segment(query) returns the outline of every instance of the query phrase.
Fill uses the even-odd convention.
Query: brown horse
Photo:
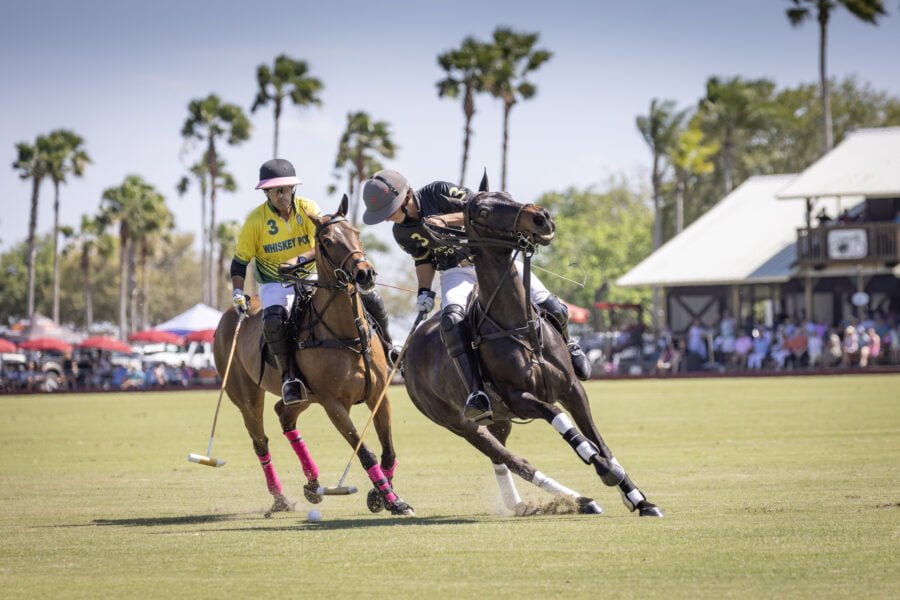
[[[358,233],[346,219],[348,201],[345,195],[335,215],[309,216],[315,225],[315,258],[318,276],[310,302],[299,324],[298,343],[295,358],[310,390],[310,401],[286,406],[280,398],[274,405],[283,433],[299,458],[307,480],[303,494],[311,503],[321,502],[318,478],[319,470],[296,426],[298,416],[312,404],[320,404],[335,427],[354,449],[360,439],[348,413],[352,405],[364,402],[372,409],[387,385],[388,364],[383,347],[374,336],[358,294],[372,291],[375,284],[375,270],[366,258]],[[266,364],[260,343],[263,325],[260,311],[245,319],[240,329],[230,374],[225,389],[230,399],[240,410],[274,502],[267,514],[292,509],[273,466],[263,425],[264,398],[266,390],[278,396],[281,391],[281,376],[274,366]],[[369,498],[370,510],[386,507],[395,515],[413,515],[413,509],[395,494],[392,487],[396,459],[391,432],[391,408],[386,397],[373,421],[382,449],[380,464],[364,443],[359,449],[358,457],[374,486]],[[215,334],[214,355],[218,372],[223,374],[239,317],[233,309],[223,315]]]
[[[555,224],[546,210],[533,204],[520,205],[504,192],[487,193],[485,180],[481,191],[467,201],[464,234],[455,241],[473,249],[478,285],[468,308],[473,335],[471,342],[478,352],[480,365],[493,404],[494,422],[488,426],[479,426],[462,415],[467,392],[448,357],[440,336],[439,319],[432,318],[415,331],[409,343],[405,368],[407,390],[415,406],[431,420],[462,437],[491,459],[504,504],[513,511],[523,506],[510,472],[557,496],[575,499],[580,513],[600,514],[602,509],[596,502],[556,482],[504,447],[515,418],[545,420],[553,426],[586,464],[592,465],[605,485],[618,487],[626,507],[642,516],[662,516],[662,512],[637,489],[602,439],[594,423],[586,393],[575,376],[563,336],[534,310],[525,292],[530,274],[530,257],[537,245],[548,245],[555,235]],[[514,264],[514,251],[525,255],[524,285]],[[454,234],[450,229],[431,227],[434,234],[450,242]],[[554,405],[558,402],[569,414]]]

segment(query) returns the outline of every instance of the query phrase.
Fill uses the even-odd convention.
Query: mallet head
[[[188,461],[208,466],[215,467],[220,467],[225,465],[225,461],[207,456],[192,453],[188,455]]]

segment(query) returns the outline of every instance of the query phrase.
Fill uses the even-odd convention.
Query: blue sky
[[[167,197],[180,231],[199,231],[199,201],[194,195],[178,198],[174,185],[201,151],[185,148],[180,133],[189,100],[214,93],[249,110],[255,93],[255,68],[282,53],[308,61],[312,73],[324,82],[323,107],[299,110],[287,106],[281,127],[281,155],[294,163],[305,185],[299,190],[331,212],[340,198],[326,195],[338,142],[348,111],[364,110],[377,119],[388,121],[400,150],[390,165],[405,173],[415,185],[458,176],[462,143],[462,112],[457,101],[437,99],[435,83],[443,75],[434,58],[470,35],[486,39],[498,24],[541,33],[540,45],[554,52],[554,58],[532,77],[539,95],[513,109],[511,124],[508,189],[518,200],[530,200],[545,191],[602,184],[612,175],[624,175],[636,181],[646,176],[650,156],[633,122],[655,98],[672,99],[684,107],[700,99],[708,76],[770,77],[781,87],[817,81],[817,28],[813,22],[793,29],[784,15],[787,0],[731,1],[473,1],[403,0],[382,3],[349,1],[237,2],[226,0],[91,1],[35,0],[5,4],[0,27],[0,146],[6,167],[0,169],[0,251],[26,238],[30,189],[10,166],[15,158],[14,144],[63,126],[81,133],[94,160],[83,179],[73,180],[62,190],[61,222],[75,226],[83,213],[96,213],[103,189],[120,183],[128,173],[141,174]],[[853,76],[900,97],[900,3],[890,0],[889,15],[876,28],[859,22],[845,11],[837,10],[830,27],[829,72],[834,77]],[[253,140],[221,151],[240,187],[238,194],[220,196],[217,219],[240,219],[263,199],[255,186],[259,164],[271,155],[273,119],[270,106],[252,115]],[[502,114],[497,101],[479,96],[467,184],[476,185],[481,166],[499,183]],[[42,191],[39,232],[52,229],[52,189],[47,183]]]

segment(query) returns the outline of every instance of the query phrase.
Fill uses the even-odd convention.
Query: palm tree
[[[752,139],[755,133],[769,124],[769,118],[777,108],[770,103],[775,83],[765,79],[747,81],[737,76],[724,81],[716,77],[709,78],[706,85],[706,97],[700,101],[698,114],[705,133],[709,139],[718,141],[722,147],[718,157],[721,164],[725,195],[729,193],[735,188],[734,162],[747,141]]]
[[[675,102],[671,100],[660,101],[654,98],[651,102],[649,114],[645,116],[637,116],[636,125],[652,153],[652,162],[651,181],[653,198],[654,214],[653,245],[654,250],[662,245],[662,191],[663,179],[667,165],[666,158],[676,139],[677,134],[681,127],[685,112],[676,110]]]
[[[95,252],[102,257],[107,256],[111,253],[112,247],[111,238],[105,234],[105,223],[103,219],[98,217],[93,218],[82,214],[79,230],[72,236],[68,247],[69,251],[78,251],[80,255],[79,263],[81,272],[82,284],[82,289],[85,301],[85,326],[88,331],[92,329],[94,316],[93,303],[92,260]]]
[[[216,227],[215,218],[217,190],[220,185],[219,167],[220,163],[217,151],[216,142],[224,137],[225,141],[230,145],[236,145],[249,139],[251,128],[249,121],[241,108],[234,104],[222,103],[218,96],[212,94],[204,99],[193,99],[188,106],[189,115],[185,122],[181,133],[186,140],[197,139],[206,142],[207,146],[204,157],[208,172],[210,209],[210,217],[208,235],[209,247],[212,247],[213,233]],[[210,298],[217,298],[217,278],[213,277],[211,281]]]
[[[355,228],[358,224],[359,196],[362,182],[369,176],[381,168],[377,157],[393,158],[398,148],[392,141],[388,123],[384,121],[373,121],[367,113],[361,111],[347,114],[347,126],[340,140],[334,169],[346,168],[348,173],[348,195],[352,200],[351,221]]]
[[[137,321],[138,314],[141,318],[136,324],[136,329],[142,329],[147,327],[149,323],[149,281],[147,264],[150,256],[159,253],[161,242],[171,243],[170,233],[174,226],[174,217],[168,208],[162,195],[156,193],[147,195],[141,207],[141,211],[136,221],[136,227],[133,233],[140,250],[139,264],[141,276],[140,297],[136,294],[132,296],[132,317]],[[136,308],[141,307],[140,315]]]
[[[668,159],[674,170],[676,181],[676,220],[675,229],[676,235],[682,231],[684,226],[684,200],[688,183],[691,177],[710,174],[714,169],[712,158],[719,150],[718,142],[707,142],[695,120],[686,128],[678,132],[674,145],[668,149]]]
[[[208,180],[208,169],[206,164],[202,159],[189,168],[190,176],[183,176],[176,187],[178,194],[182,196],[187,193],[192,178],[196,180],[200,191],[201,201],[201,301],[210,305],[213,305],[211,290],[211,277],[215,276],[212,264],[212,252],[209,246],[211,236],[206,222],[207,217],[206,202],[209,185]],[[235,192],[237,188],[236,180],[232,174],[225,171],[225,162],[220,160],[217,166],[217,189],[229,192]]]
[[[238,236],[242,225],[236,221],[230,220],[220,224],[217,228],[215,235],[216,246],[218,247],[218,257],[216,267],[216,272],[221,279],[226,272],[226,261],[234,255]],[[215,306],[221,305],[223,301],[227,301],[227,299],[217,297]]]
[[[59,262],[59,228],[60,184],[66,182],[66,177],[70,173],[77,177],[81,177],[91,160],[83,146],[85,140],[71,130],[61,129],[52,132],[48,135],[51,151],[48,164],[50,177],[54,187],[54,204],[53,251],[54,255],[53,264],[53,320],[59,323],[59,287],[60,283]]]
[[[814,9],[819,26],[819,68],[820,90],[823,118],[823,154],[831,150],[833,143],[832,115],[826,63],[827,35],[827,28],[832,10],[842,5],[859,19],[867,23],[876,24],[878,17],[886,14],[884,7],[883,0],[788,0],[793,4],[792,8],[787,9],[786,13],[791,24],[796,27],[812,17]]]
[[[323,89],[323,83],[318,79],[307,76],[308,66],[304,60],[295,60],[282,54],[276,57],[272,70],[268,65],[262,64],[257,67],[257,75],[258,91],[250,112],[255,113],[257,109],[272,101],[274,105],[274,132],[273,157],[278,157],[279,123],[284,99],[288,98],[297,106],[321,105],[321,101],[318,95]]]
[[[160,203],[164,203],[164,198],[138,175],[129,175],[120,186],[106,189],[103,193],[101,203],[101,219],[104,224],[119,223],[119,263],[120,275],[119,318],[120,338],[125,339],[130,331],[128,315],[129,297],[134,297],[135,285],[135,243],[145,229],[145,213],[153,210]],[[132,310],[132,319],[136,316]]]
[[[507,189],[507,164],[509,129],[509,119],[512,108],[520,99],[527,100],[535,96],[537,89],[535,85],[526,80],[527,75],[536,70],[553,56],[548,50],[534,48],[539,38],[539,33],[517,33],[508,28],[498,27],[493,34],[493,42],[491,46],[492,60],[491,68],[485,79],[486,89],[495,97],[501,99],[504,108],[502,154],[501,190]]]
[[[49,140],[44,136],[38,136],[33,144],[22,142],[16,144],[17,157],[12,166],[19,171],[20,179],[31,179],[32,188],[28,235],[27,243],[28,289],[27,312],[29,320],[33,319],[35,306],[35,289],[36,237],[38,206],[40,185],[49,172],[49,163],[50,147]]]
[[[464,184],[471,136],[472,135],[471,122],[475,112],[474,94],[485,91],[485,75],[491,67],[491,53],[489,45],[477,41],[470,36],[463,40],[460,48],[448,51],[438,56],[437,61],[446,74],[445,78],[437,82],[438,94],[440,98],[457,98],[462,92],[462,107],[465,120],[461,173],[458,183]]]

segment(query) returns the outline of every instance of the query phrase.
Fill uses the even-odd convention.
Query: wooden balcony
[[[888,222],[853,222],[822,225],[812,228],[798,228],[797,255],[798,265],[802,267],[821,268],[829,265],[864,264],[883,264],[894,267],[900,260],[900,223]]]

